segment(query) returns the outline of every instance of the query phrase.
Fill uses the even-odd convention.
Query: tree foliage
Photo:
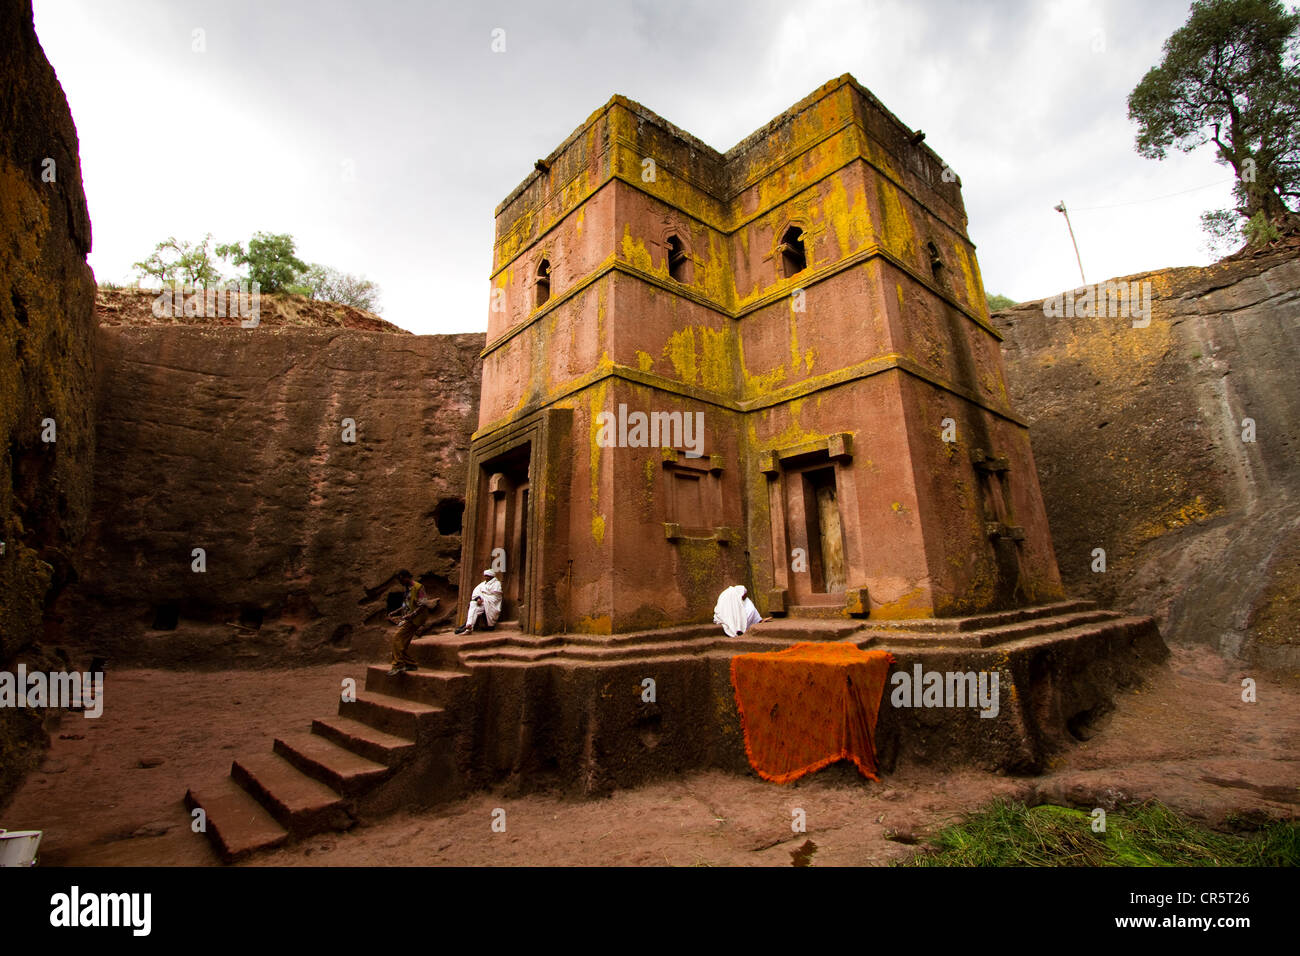
[[[268,293],[288,291],[308,269],[307,265],[295,255],[295,244],[291,235],[259,232],[250,240],[246,251],[242,243],[230,243],[217,245],[216,255],[230,259],[236,266],[247,266],[250,280],[257,283],[261,292]]]
[[[213,254],[208,248],[212,241],[212,234],[207,234],[201,242],[178,241],[174,236],[159,242],[149,256],[132,264],[142,278],[151,278],[166,284],[185,284],[204,287],[218,284],[222,278]]]
[[[134,265],[141,275],[167,283],[179,282],[197,286],[212,286],[224,281],[217,267],[218,258],[227,258],[237,266],[246,266],[249,280],[258,283],[260,292],[281,292],[308,296],[317,300],[338,303],[373,312],[379,309],[380,289],[373,281],[319,264],[308,265],[295,255],[295,240],[291,235],[257,232],[250,241],[246,249],[241,242],[221,244],[209,252],[212,234],[206,235],[201,243],[184,242],[172,237],[158,244],[150,256]]]
[[[305,293],[313,299],[339,303],[372,312],[378,311],[380,290],[375,283],[363,277],[347,274],[320,264],[313,264],[302,277],[301,283],[305,288]]]
[[[1164,159],[1170,147],[1189,152],[1212,141],[1216,148],[1218,162],[1233,168],[1235,209],[1214,211],[1202,219],[1208,233],[1223,239],[1226,221],[1239,230],[1249,219],[1272,223],[1289,218],[1300,191],[1300,12],[1286,9],[1280,0],[1196,0],[1186,23],[1166,40],[1162,62],[1147,72],[1128,98],[1128,116],[1139,124],[1135,148],[1144,158]],[[1268,235],[1269,229],[1252,228],[1251,236]]]

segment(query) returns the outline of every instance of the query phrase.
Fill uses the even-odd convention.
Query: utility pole
[[[1065,205],[1063,199],[1053,208],[1057,211],[1063,214],[1067,223],[1067,229],[1069,230],[1072,243],[1076,253],[1076,259],[1079,266],[1082,284],[1087,285],[1082,266],[1081,259],[1076,241]]]

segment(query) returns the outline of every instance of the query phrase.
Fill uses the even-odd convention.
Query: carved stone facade
[[[908,128],[847,74],[825,85],[723,155],[636,104],[616,95],[555,150],[497,209],[492,289],[478,429],[472,443],[461,584],[463,598],[489,564],[504,570],[506,619],[530,633],[615,633],[709,620],[720,589],[745,583],[763,611],[883,619],[968,614],[1059,599],[1062,591],[1024,420],[1012,410],[956,175]]]

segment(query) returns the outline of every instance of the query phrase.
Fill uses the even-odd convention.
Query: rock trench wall
[[[1134,328],[1132,317],[1046,317],[1041,300],[996,313],[1014,405],[1031,421],[1030,432],[1062,578],[1069,592],[1111,606],[1155,615],[1168,641],[1209,643],[1227,657],[1294,672],[1300,662],[1300,448],[1300,259],[1294,247],[1202,268],[1171,269],[1129,277],[1128,281],[1152,283],[1151,325]],[[1106,571],[1093,571],[1096,548],[1106,550]]]
[[[0,239],[0,484],[0,670],[11,671],[19,656],[34,670],[62,667],[48,641],[47,607],[74,575],[70,555],[85,525],[90,501],[94,438],[91,415],[93,388],[94,277],[85,259],[91,248],[91,229],[81,178],[76,131],[63,91],[35,36],[30,0],[0,1]],[[4,805],[24,772],[39,759],[47,739],[40,710],[0,707],[0,806]]]
[[[482,335],[412,336],[347,330],[101,327],[97,333],[99,449],[91,520],[78,561],[79,580],[59,606],[69,638],[110,660],[156,666],[254,666],[327,660],[356,651],[372,655],[389,630],[383,615],[387,580],[398,567],[435,574],[433,589],[450,609],[460,549],[459,521],[470,432],[477,417]]]

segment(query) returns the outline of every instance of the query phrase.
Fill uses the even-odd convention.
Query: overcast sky
[[[302,258],[369,277],[382,287],[382,315],[412,332],[435,333],[486,329],[494,209],[533,167],[615,92],[626,95],[723,151],[826,81],[849,71],[909,125],[959,174],[987,291],[1024,301],[1079,285],[1078,268],[1057,200],[1068,205],[1089,282],[1155,268],[1208,263],[1198,213],[1230,203],[1230,173],[1206,149],[1156,162],[1137,156],[1125,99],[1190,12],[1187,0],[1005,3],[818,0],[731,2],[418,2],[314,0],[35,0],[36,32],[66,92],[76,124],[94,236],[91,264],[99,281],[133,282],[132,266],[162,238],[245,240],[257,230],[292,233]],[[505,53],[490,49],[495,28],[505,29]],[[195,52],[195,30],[202,30],[203,52]]]

